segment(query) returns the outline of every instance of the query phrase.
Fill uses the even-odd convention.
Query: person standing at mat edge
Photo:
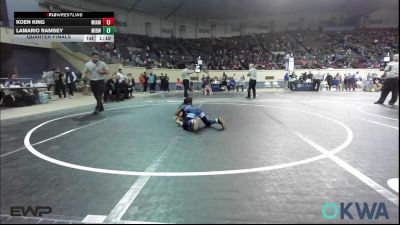
[[[95,110],[92,114],[97,114],[100,112],[104,111],[104,109],[102,101],[102,94],[103,96],[105,82],[104,81],[106,77],[106,74],[108,74],[109,70],[107,66],[103,61],[99,61],[99,54],[95,52],[93,53],[92,54],[92,60],[86,63],[83,71],[81,76],[86,77],[90,80],[90,84],[92,92],[97,102],[97,104]]]
[[[192,69],[192,65],[188,65],[188,63],[185,68],[185,69],[182,70],[182,77],[184,89],[184,97],[188,97],[189,96],[187,91],[188,91],[190,83],[190,76],[194,71]]]
[[[390,91],[391,93],[392,91],[392,96],[390,102],[389,100],[389,105],[394,105],[398,98],[399,84],[399,54],[395,54],[393,58],[394,61],[388,63],[385,69],[385,74],[386,78],[383,85],[381,92],[381,95],[379,99],[375,104],[384,104],[384,102]]]
[[[53,75],[55,82],[55,88],[56,92],[59,96],[60,99],[62,99],[61,90],[65,100],[66,98],[67,100],[66,96],[65,79],[65,78],[64,74],[61,73],[59,68],[56,68]]]
[[[256,97],[256,89],[257,77],[257,70],[255,68],[254,64],[250,64],[249,67],[248,77],[249,75],[250,77],[248,89],[248,94],[247,98],[250,99],[250,92],[252,88],[253,94],[253,99],[257,98]]]
[[[69,67],[65,67],[65,76],[66,82],[69,92],[69,98],[72,98],[73,96],[73,91],[75,87],[74,87],[76,79],[77,79],[75,73],[72,71],[71,71]]]

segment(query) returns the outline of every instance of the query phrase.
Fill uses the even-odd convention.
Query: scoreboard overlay
[[[16,40],[48,41],[49,42],[114,42],[114,12],[14,12],[14,36]]]

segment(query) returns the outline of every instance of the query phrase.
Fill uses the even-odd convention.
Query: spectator
[[[339,73],[337,73],[333,81],[333,86],[336,86],[336,90],[340,91],[341,89],[341,77]]]
[[[354,68],[377,67],[384,56],[381,52],[398,53],[398,28],[381,30],[359,30],[344,32],[325,32],[299,31],[293,35],[290,31],[278,33],[260,34],[217,39],[213,38],[207,38],[188,41],[179,39],[179,49],[176,39],[168,38],[151,38],[138,35],[115,33],[115,43],[124,43],[130,47],[117,45],[99,43],[95,45],[93,50],[104,51],[104,56],[107,60],[125,63],[128,57],[132,61],[128,63],[134,66],[154,65],[155,67],[174,68],[183,68],[186,59],[200,56],[210,69],[222,69],[241,70],[246,69],[250,61],[255,61],[255,68],[264,69],[285,69],[284,55],[272,55],[269,51],[283,51],[287,54],[291,54],[296,58],[301,57],[301,60],[295,60],[295,66],[302,69],[321,68]]]
[[[69,94],[69,98],[72,98],[73,96],[73,92],[75,87],[75,83],[77,78],[74,72],[72,70],[71,72],[69,67],[65,67],[65,73],[66,83],[68,88]]]
[[[153,74],[153,89],[154,93],[156,90],[157,78],[156,74]]]
[[[289,76],[287,71],[284,76],[284,90],[287,90],[289,87]]]
[[[26,89],[22,89],[12,90],[6,89],[1,91],[1,96],[2,96],[1,100],[4,105],[13,107],[14,106],[22,106],[31,105],[35,104],[33,95],[31,95]],[[12,74],[6,82],[4,86],[7,87],[21,87],[24,85],[17,78],[16,74]]]
[[[127,76],[129,86],[130,90],[129,88],[130,92],[130,97],[134,97],[133,94],[133,93],[135,90],[135,80],[131,73],[130,72]]]
[[[55,80],[55,86],[56,92],[58,95],[60,99],[62,99],[61,90],[63,93],[64,99],[67,99],[66,95],[65,78],[64,74],[61,73],[59,68],[56,68],[55,72],[54,72],[53,76]]]
[[[163,78],[165,78],[163,74],[164,73],[161,73],[160,78],[160,91],[164,91],[165,79]]]
[[[221,90],[226,91],[227,91],[227,85],[228,87],[227,78],[227,74],[226,76],[225,72],[223,72],[221,83]]]
[[[169,78],[168,74],[165,74],[164,81],[165,79],[164,87],[164,91],[168,91],[169,93]]]
[[[12,74],[6,82],[5,85],[7,87],[14,86],[18,86],[22,87],[22,84],[18,79],[16,74]]]
[[[238,82],[237,85],[236,90],[237,88],[237,92],[239,92],[239,88],[242,88],[242,92],[244,91],[245,85],[245,76],[242,76]]]
[[[149,76],[148,82],[150,85],[150,93],[154,93],[155,91],[155,87],[154,83],[155,81],[155,77],[151,72]]]
[[[50,91],[55,85],[55,83],[53,75],[54,71],[52,70],[48,70],[50,71],[43,71],[42,79],[43,77],[46,81],[47,85],[47,90]]]
[[[183,82],[178,78],[177,77],[176,86],[176,90],[182,90],[183,88]]]
[[[343,82],[344,86],[344,90],[348,91],[349,89],[349,81],[350,83],[349,79],[349,75],[347,74],[345,74],[344,81]]]
[[[343,91],[344,89],[343,79],[342,74],[341,76],[338,72],[336,78],[338,81],[338,89],[339,91]]]
[[[126,77],[123,73],[121,68],[119,68],[117,74],[117,80],[118,78],[119,82],[123,82],[121,81],[127,78]]]
[[[209,75],[208,74],[205,78],[205,84],[204,91],[204,95],[213,95],[213,92],[211,84],[211,79]]]
[[[328,73],[325,80],[327,81],[328,89],[331,90],[333,78],[332,75],[331,75]]]
[[[122,79],[119,85],[120,85],[122,97],[121,101],[122,100],[129,99],[130,97],[130,85],[128,81],[128,79]]]
[[[206,82],[206,78],[204,74],[203,73],[201,80],[201,84],[202,82],[201,87],[202,92],[206,91],[205,90]]]
[[[321,80],[322,76],[320,71],[318,70],[316,74],[314,76],[313,81],[315,89],[315,91],[317,91],[318,92],[321,88],[320,89],[321,85]]]
[[[227,87],[229,93],[231,89],[234,90],[236,86],[236,82],[235,79],[232,78],[229,82],[228,86]]]
[[[133,92],[135,92],[136,86],[135,78],[133,76],[131,82],[132,80],[132,88]]]
[[[143,77],[144,81],[143,86],[143,91],[146,92],[147,91],[149,78],[146,73],[147,72],[144,72]]]
[[[356,82],[355,78],[355,74],[353,74],[353,75],[349,73],[349,77],[348,81],[349,91],[354,91],[355,89],[355,84],[356,86],[355,82]]]
[[[370,92],[375,90],[372,89],[374,89],[374,85],[373,82],[372,77],[371,77],[367,78],[367,79],[364,84],[364,91]]]
[[[381,84],[380,81],[377,79],[376,79],[373,85],[372,90],[373,91],[381,91],[381,90],[383,86],[382,82]]]
[[[371,73],[368,73],[367,78],[367,80],[371,80],[372,82],[372,77]]]
[[[121,99],[121,94],[120,87],[119,89],[120,84],[118,80],[119,76],[115,73],[114,73],[111,78],[107,80],[106,85],[106,91],[104,95],[104,101],[115,101],[119,102]]]
[[[311,83],[313,79],[313,75],[311,71],[309,71],[308,75],[307,73],[307,78],[308,82],[310,82]]]
[[[143,93],[144,91],[144,85],[145,79],[144,78],[144,74],[142,74],[144,73],[140,74],[139,78],[139,82],[142,88]]]
[[[358,70],[354,75],[354,81],[352,85],[353,87],[353,91],[355,91],[355,88],[358,88],[357,82],[360,80],[360,76]]]

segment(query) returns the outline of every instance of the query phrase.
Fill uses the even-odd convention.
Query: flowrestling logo
[[[340,220],[350,219],[348,220],[358,219],[365,220],[363,219],[373,220],[377,220],[382,218],[385,219],[390,219],[386,208],[385,203],[381,202],[377,203],[377,202],[372,203],[372,205],[365,202],[361,203],[355,202],[350,202],[346,203],[342,202],[338,205],[332,202],[327,202],[329,203],[324,204],[321,211],[324,218],[328,220],[333,220],[339,217]]]

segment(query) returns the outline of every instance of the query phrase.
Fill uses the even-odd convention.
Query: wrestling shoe
[[[217,123],[218,123],[223,127],[221,128],[225,128],[225,121],[220,117],[217,118]]]

